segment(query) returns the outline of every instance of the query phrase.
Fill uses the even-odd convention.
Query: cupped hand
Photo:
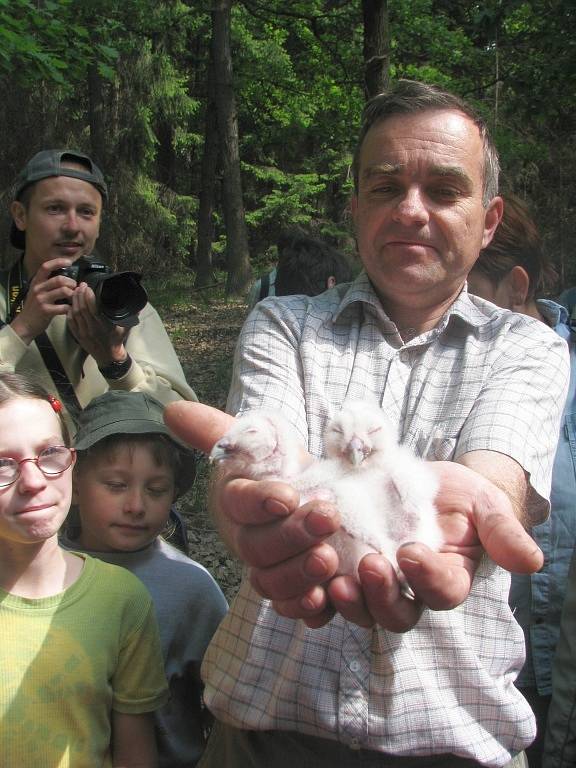
[[[408,631],[417,623],[424,605],[435,610],[448,610],[462,603],[469,593],[474,575],[484,551],[498,564],[511,571],[530,573],[542,566],[542,554],[516,517],[507,495],[479,473],[457,462],[433,462],[430,466],[437,474],[440,488],[436,501],[445,545],[436,553],[421,543],[407,543],[398,549],[397,562],[417,597],[411,599],[402,591],[394,569],[385,557],[375,554],[365,556],[359,567],[359,582],[350,576],[335,576],[338,564],[336,552],[324,540],[339,527],[337,511],[325,502],[311,502],[299,508],[296,491],[284,483],[221,477],[215,483],[213,497],[224,537],[242,560],[252,567],[251,579],[256,591],[273,601],[276,610],[282,615],[303,620],[311,627],[322,626],[337,612],[351,622],[367,627],[377,624],[394,632]],[[207,453],[232,423],[233,418],[209,406],[181,401],[167,406],[165,418],[168,425],[181,439]]]
[[[303,618],[318,626],[328,620],[335,613],[328,603],[324,586],[335,574],[338,564],[337,554],[324,540],[339,528],[337,510],[325,501],[311,501],[299,507],[299,494],[288,484],[276,481],[256,481],[235,477],[217,471],[211,487],[211,504],[221,533],[228,546],[242,561],[251,567],[251,580],[254,587],[262,596],[272,600],[279,613],[294,618]],[[169,428],[186,443],[207,454],[233,423],[233,417],[207,405],[178,400],[165,408],[165,420]]]

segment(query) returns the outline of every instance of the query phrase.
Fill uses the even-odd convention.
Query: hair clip
[[[52,395],[48,395],[48,400],[53,409],[56,413],[61,413],[62,409],[62,405],[61,401]]]

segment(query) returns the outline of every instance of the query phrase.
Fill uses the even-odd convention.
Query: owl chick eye
[[[342,429],[336,426],[332,426],[331,429],[332,432],[339,434],[344,434]]]
[[[368,434],[371,435],[380,432],[382,429],[381,425],[372,429],[368,430]]]

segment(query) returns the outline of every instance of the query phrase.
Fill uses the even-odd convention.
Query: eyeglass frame
[[[0,478],[0,490],[11,486],[20,478],[21,474],[20,466],[24,463],[29,462],[33,462],[44,477],[50,478],[60,475],[70,468],[74,463],[77,453],[76,449],[65,445],[55,445],[53,446],[48,446],[44,449],[35,457],[25,458],[19,461],[7,456],[0,456],[0,462],[4,459],[9,459],[15,463],[17,473],[14,479],[7,483],[2,483]],[[64,468],[55,472],[47,472],[43,470],[39,463],[40,457],[47,451],[56,448],[64,448],[70,453],[70,463]]]

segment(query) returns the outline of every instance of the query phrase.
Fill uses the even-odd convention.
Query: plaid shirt
[[[233,413],[259,407],[278,408],[293,422],[314,455],[322,456],[322,431],[329,416],[345,400],[377,396],[388,417],[396,424],[401,441],[432,460],[454,459],[472,450],[490,450],[511,456],[529,473],[535,521],[547,513],[551,468],[569,371],[566,344],[541,322],[502,310],[463,292],[434,329],[404,343],[381,305],[364,273],[350,286],[340,286],[317,297],[287,297],[262,301],[249,316],[239,339],[228,409]],[[523,636],[508,607],[509,574],[484,557],[466,603],[449,612],[425,611],[414,629],[404,634],[360,628],[336,616],[322,629],[310,630],[301,622],[282,618],[245,583],[210,645],[203,664],[207,705],[217,717],[239,728],[289,730],[338,740],[350,746],[401,755],[426,755],[451,753],[500,767],[531,742],[535,734],[533,714],[513,683],[524,658]]]

